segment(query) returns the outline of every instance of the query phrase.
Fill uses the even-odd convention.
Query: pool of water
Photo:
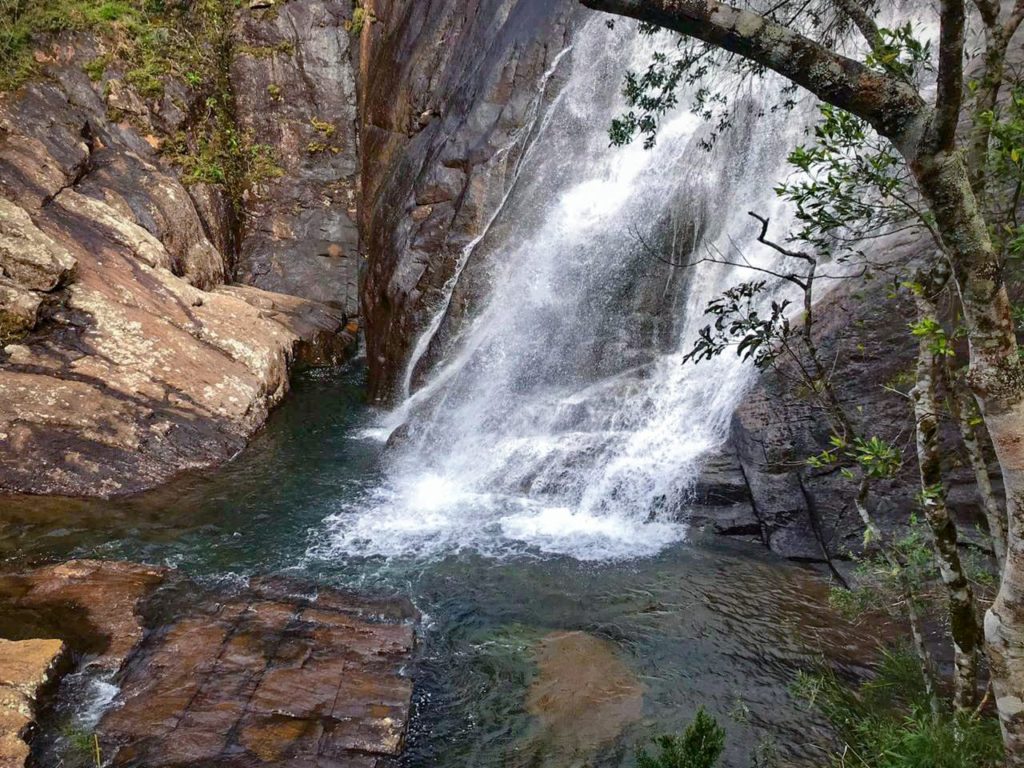
[[[128,559],[175,566],[201,582],[275,573],[378,593],[410,595],[424,615],[415,676],[414,718],[403,764],[409,768],[483,768],[503,766],[632,766],[636,745],[657,734],[681,728],[701,705],[717,716],[728,732],[727,768],[756,765],[751,755],[778,753],[778,765],[822,766],[830,735],[822,722],[788,691],[798,671],[826,662],[855,675],[871,660],[874,639],[844,623],[827,609],[827,585],[819,576],[770,556],[756,547],[693,534],[643,558],[580,559],[525,547],[503,553],[467,547],[421,553],[405,545],[400,556],[385,556],[339,545],[338,523],[381,484],[383,446],[368,431],[380,416],[364,405],[364,371],[358,365],[344,371],[300,376],[291,395],[245,452],[219,471],[185,477],[158,491],[124,500],[0,499],[0,560],[7,571],[47,560],[77,557]],[[608,723],[606,737],[582,746],[572,734],[531,714],[526,703],[538,673],[534,652],[540,639],[559,630],[581,631],[601,639],[625,665],[643,692],[642,717],[625,724]]]

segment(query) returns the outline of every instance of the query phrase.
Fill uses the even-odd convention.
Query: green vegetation
[[[346,21],[345,26],[347,30],[354,35],[360,35],[366,24],[374,22],[376,20],[372,13],[367,11],[363,5],[361,0],[356,0],[355,6],[351,20]]]
[[[258,183],[282,175],[272,149],[238,128],[229,71],[233,57],[242,53],[257,55],[291,54],[295,49],[290,42],[259,49],[238,47],[230,34],[236,0],[195,0],[186,6],[153,0],[0,0],[0,88],[15,88],[37,71],[32,44],[44,36],[70,30],[94,32],[103,52],[83,67],[92,81],[100,81],[113,69],[144,99],[162,98],[167,81],[177,78],[191,89],[190,104],[178,105],[190,113],[188,129],[165,142],[164,155],[180,167],[185,184],[204,183],[222,186],[240,222],[244,194]],[[112,107],[109,116],[117,121],[125,117]],[[281,97],[279,87],[269,92],[274,99]]]
[[[652,756],[643,748],[639,749],[637,755],[637,768],[712,768],[717,764],[725,746],[725,733],[716,720],[701,708],[694,719],[681,736],[664,735],[653,739],[659,750],[657,756]]]
[[[105,69],[116,59],[125,66],[124,78],[147,96],[160,95],[163,89],[160,78],[174,73],[177,64],[190,49],[188,37],[179,34],[188,23],[190,14],[186,11],[171,12],[162,0],[0,0],[0,90],[13,90],[38,71],[33,52],[34,44],[46,36],[68,31],[91,31],[99,35],[110,52],[87,64],[86,72],[95,80],[100,79]]]
[[[881,768],[992,768],[1002,764],[1002,746],[998,723],[994,718],[967,714],[954,715],[946,710],[936,714],[931,711],[929,697],[916,656],[912,651],[891,651],[884,654],[876,677],[855,687],[848,686],[830,671],[801,675],[795,686],[795,692],[823,714],[834,725],[842,745],[831,761],[836,767]]]
[[[101,768],[104,763],[97,733],[77,728],[68,728],[62,733],[69,744],[73,753],[94,768]]]

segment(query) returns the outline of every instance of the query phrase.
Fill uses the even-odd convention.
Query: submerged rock
[[[26,763],[29,755],[29,746],[26,740],[33,720],[40,691],[52,681],[54,673],[66,650],[62,641],[54,639],[37,639],[14,641],[0,639],[0,765],[4,768],[18,768]]]
[[[641,719],[643,707],[643,687],[609,642],[584,632],[554,632],[541,640],[536,649],[538,673],[527,695],[527,710],[538,718],[540,732],[536,740],[553,764],[568,765],[595,752],[598,748],[615,740],[627,726]]]

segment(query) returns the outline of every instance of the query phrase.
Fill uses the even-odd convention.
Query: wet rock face
[[[304,297],[336,307],[353,317],[358,315],[358,279],[361,262],[357,219],[358,153],[355,49],[358,37],[349,29],[353,5],[351,0],[297,0],[239,13],[235,29],[236,45],[231,74],[239,126],[272,148],[283,173],[249,204],[250,225],[240,247],[237,280],[267,290]]]
[[[412,611],[399,605],[369,602],[325,589],[311,596],[298,596],[286,585],[260,584],[223,601],[209,597],[146,640],[119,680],[122,688],[115,706],[98,725],[105,748],[116,766],[269,766],[371,768],[400,753],[403,743],[413,685],[399,672],[413,648]]]
[[[65,651],[65,645],[58,639],[34,639],[19,641],[0,640],[0,766],[7,768],[19,768],[25,764],[29,756],[29,746],[27,742],[40,691],[52,681],[52,677]]]
[[[36,569],[26,573],[0,576],[0,603],[7,618],[0,626],[0,637],[15,634],[53,633],[62,638],[77,652],[88,653],[90,668],[116,672],[143,637],[144,629],[140,611],[143,602],[165,579],[167,570],[137,564],[88,560],[76,560]]]
[[[87,38],[54,42],[45,78],[0,98],[0,346],[0,492],[111,496],[148,489],[184,470],[211,466],[236,454],[288,390],[289,370],[297,363],[332,366],[354,353],[356,328],[341,301],[329,304],[247,288],[224,288],[229,260],[222,249],[230,243],[223,197],[209,188],[188,190],[157,151],[159,138],[181,128],[185,117],[173,82],[162,101],[148,104],[113,74],[94,84],[81,68],[98,54]],[[327,283],[320,274],[302,276],[321,291]],[[322,223],[310,225],[318,231],[331,229]]]
[[[385,400],[393,397],[416,340],[444,304],[446,282],[453,276],[464,248],[482,233],[507,192],[530,135],[524,129],[543,77],[566,44],[578,8],[567,0],[484,0],[467,4],[450,0],[376,0],[364,4],[375,19],[363,32],[360,71],[362,84],[362,231],[369,264],[362,291],[372,395]],[[454,321],[474,290],[464,288],[450,312]]]

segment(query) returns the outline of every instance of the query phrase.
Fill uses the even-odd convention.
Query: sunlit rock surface
[[[185,187],[158,150],[166,136],[187,129],[187,91],[170,82],[164,97],[146,102],[113,71],[94,83],[82,69],[99,55],[94,42],[85,36],[55,40],[40,56],[46,75],[0,100],[0,492],[112,496],[150,488],[185,470],[211,466],[235,455],[288,390],[290,369],[297,363],[334,366],[354,354],[356,331],[352,269],[347,265],[336,279],[309,268],[281,281],[243,280],[296,294],[290,297],[249,287],[223,287],[233,279],[233,245],[238,233],[222,194],[207,186]],[[266,184],[269,209],[262,208],[245,229],[250,256],[270,236],[282,265],[313,249],[317,264],[357,264],[352,228],[326,222],[347,220],[352,195],[339,188],[338,204],[323,205],[325,192],[307,201],[312,213],[304,213],[294,190],[324,179],[307,177],[314,162],[297,147],[281,146],[308,160]],[[287,51],[293,67],[319,50],[325,36],[337,38],[339,51],[348,45],[343,2],[336,5],[329,28],[305,19],[315,36],[294,41]],[[344,102],[314,111],[300,89],[289,88],[281,101],[312,136],[314,118],[348,126],[353,115]],[[355,147],[351,129],[343,131],[346,169],[353,167]],[[242,77],[238,85],[267,89],[267,83]],[[345,259],[336,255],[335,242],[344,243]],[[265,107],[242,99],[255,113]],[[263,195],[248,197],[254,207]]]
[[[38,695],[41,689],[51,682],[52,675],[65,651],[64,643],[55,639],[34,639],[19,641],[0,640],[0,765],[4,768],[19,768],[24,765],[29,755],[29,746],[26,741],[35,713]]]

